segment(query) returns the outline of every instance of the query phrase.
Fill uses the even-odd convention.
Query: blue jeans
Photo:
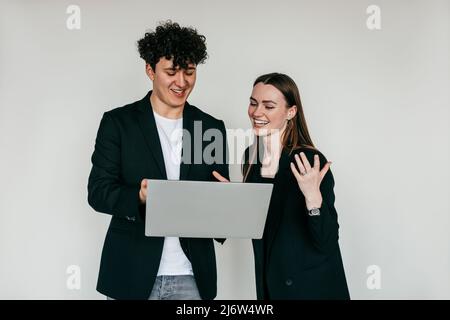
[[[151,300],[201,300],[194,276],[190,275],[177,275],[175,276],[164,275],[156,277],[154,285],[150,295],[148,299]],[[114,300],[113,298],[107,297],[108,300]]]
[[[149,300],[201,300],[195,280],[194,276],[190,275],[186,275],[168,276],[162,275],[164,276],[157,276],[156,280],[149,298]]]

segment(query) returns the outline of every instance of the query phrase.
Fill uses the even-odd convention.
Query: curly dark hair
[[[206,37],[198,34],[196,29],[189,27],[182,27],[177,23],[168,20],[157,26],[155,31],[145,33],[145,37],[137,41],[138,49],[141,58],[145,60],[154,70],[160,58],[164,57],[169,60],[173,58],[173,68],[179,67],[186,70],[190,63],[197,65],[204,62],[207,58],[206,45]]]

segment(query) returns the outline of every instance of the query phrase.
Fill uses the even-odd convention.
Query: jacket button
[[[293,283],[294,282],[290,279],[287,279],[285,283],[286,283],[287,286],[291,286]]]

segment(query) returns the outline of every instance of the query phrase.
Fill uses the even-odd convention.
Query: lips
[[[173,94],[177,97],[182,98],[180,97],[184,97],[186,90],[184,89],[170,89]]]
[[[253,123],[255,127],[262,127],[270,123],[269,121],[260,120],[256,119],[253,119]]]

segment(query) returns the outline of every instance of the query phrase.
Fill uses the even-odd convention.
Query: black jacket
[[[151,91],[141,100],[107,112],[103,115],[97,135],[95,147],[92,157],[92,167],[88,184],[88,202],[96,211],[112,215],[103,248],[97,287],[99,292],[116,299],[148,299],[156,277],[160,262],[164,241],[164,237],[148,237],[144,236],[145,222],[145,207],[139,204],[139,193],[141,180],[145,178],[152,179],[167,179],[162,150],[150,101]],[[180,180],[215,181],[211,171],[216,170],[225,177],[229,176],[226,160],[226,139],[224,123],[203,112],[194,106],[186,103],[183,113],[183,129],[189,130],[190,136],[183,136],[183,155],[189,152],[193,163],[194,139],[201,138],[204,131],[211,128],[218,129],[222,132],[224,149],[215,155],[224,157],[211,164],[205,163],[203,157],[196,157],[201,159],[201,164],[182,163],[180,167]],[[213,239],[180,238],[182,249],[191,263],[200,295],[204,299],[213,299],[216,295],[216,264]],[[202,143],[195,145],[201,151],[212,142],[201,139]],[[194,132],[194,121],[201,126],[201,131]]]
[[[320,216],[308,216],[304,197],[290,168],[290,161],[295,163],[294,155],[303,151],[312,166],[314,154],[319,154],[321,169],[326,162],[325,158],[319,151],[303,148],[296,151],[290,155],[283,151],[279,163],[279,169],[274,179],[274,187],[271,198],[267,220],[262,240],[253,240],[257,294],[258,299],[350,299],[338,242],[338,227],[337,215],[334,205],[335,196],[333,191],[334,181],[331,171],[327,172],[321,184],[320,188],[323,200]],[[256,176],[259,172],[260,164],[252,165],[248,181],[253,182],[257,181]]]

